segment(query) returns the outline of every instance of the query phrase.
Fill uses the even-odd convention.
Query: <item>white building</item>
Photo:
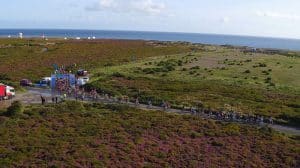
[[[19,34],[19,38],[22,39],[23,39],[23,33],[21,31]]]

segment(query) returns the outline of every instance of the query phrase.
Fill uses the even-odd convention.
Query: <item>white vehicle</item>
[[[16,93],[15,94],[15,89],[13,87],[9,86],[8,87],[7,85],[6,90],[7,95],[12,95],[10,96],[15,97]]]
[[[77,85],[82,86],[86,84],[87,84],[88,80],[89,82],[89,77],[80,77],[82,78],[78,78],[77,81]]]
[[[45,77],[41,79],[44,81],[51,82],[51,77]]]

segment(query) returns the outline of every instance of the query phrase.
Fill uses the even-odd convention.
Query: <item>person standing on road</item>
[[[46,104],[45,103],[45,99],[42,95],[40,96],[41,98],[42,105]]]
[[[67,94],[65,93],[63,95],[65,101],[67,97]]]
[[[58,97],[56,95],[55,99],[55,103],[58,104]]]
[[[139,100],[140,99],[136,98],[135,103],[136,106],[139,106]]]
[[[264,117],[262,115],[260,118],[260,125],[263,125],[264,123]]]
[[[269,119],[269,123],[272,124],[273,124],[273,118],[271,116]]]
[[[148,102],[148,108],[152,108],[152,101],[150,99]]]
[[[81,98],[82,101],[84,101],[85,97],[85,95],[86,94],[82,93]]]

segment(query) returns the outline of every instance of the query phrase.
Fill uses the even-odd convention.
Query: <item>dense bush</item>
[[[243,73],[250,73],[252,71],[249,70],[247,70]]]
[[[9,76],[6,74],[0,74],[0,81],[3,81],[10,80]]]
[[[200,67],[199,66],[195,66],[189,69],[194,70],[200,69]]]
[[[7,108],[7,110],[5,114],[7,116],[16,116],[22,114],[24,110],[24,108],[21,102],[19,101],[14,101],[11,105],[11,106]]]
[[[126,77],[124,75],[118,72],[115,72],[111,75],[114,77]]]
[[[262,67],[266,67],[268,66],[264,63],[259,63],[259,65],[257,66]]]

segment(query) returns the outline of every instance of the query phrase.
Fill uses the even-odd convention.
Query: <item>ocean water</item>
[[[40,37],[44,35],[47,37],[65,38],[63,37],[74,38],[78,37],[83,38],[93,37],[94,36],[98,39],[135,39],[148,40],[171,41],[183,41],[195,43],[209,44],[220,45],[227,45],[246,46],[260,48],[269,48],[278,49],[295,50],[300,51],[300,40],[294,39],[273,38],[259,37],[242,36],[224,35],[206,34],[188,33],[178,33],[156,32],[129,31],[117,31],[95,30],[77,30],[45,29],[0,29],[0,37],[4,38],[9,36],[13,37],[17,37],[20,32],[22,32],[24,37]]]

